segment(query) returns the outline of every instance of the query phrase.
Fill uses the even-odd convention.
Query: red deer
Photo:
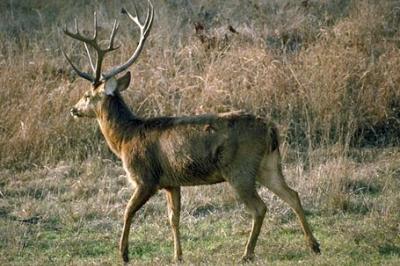
[[[119,26],[115,21],[107,48],[101,48],[97,41],[97,24],[95,18],[94,37],[83,36],[76,25],[76,32],[72,32],[65,28],[64,33],[69,36],[84,43],[86,47],[91,46],[97,53],[97,61],[94,67],[88,48],[89,59],[94,75],[79,70],[64,52],[65,57],[79,76],[91,82],[91,86],[70,112],[73,117],[85,117],[96,118],[102,133],[109,147],[121,160],[128,177],[135,185],[135,189],[126,207],[124,215],[124,224],[119,246],[122,258],[126,263],[128,259],[128,239],[132,220],[136,212],[159,190],[165,190],[167,199],[169,221],[172,228],[174,244],[174,258],[181,261],[182,255],[179,226],[181,203],[181,186],[190,186],[212,184],[227,182],[231,185],[237,196],[246,206],[252,215],[252,228],[244,251],[243,260],[253,259],[256,244],[267,208],[256,190],[256,182],[265,186],[290,205],[298,217],[308,244],[315,253],[320,253],[319,245],[313,235],[305,217],[297,192],[288,187],[282,173],[277,130],[273,123],[253,115],[240,112],[181,117],[166,117],[142,118],[131,112],[120,94],[129,87],[131,76],[129,71],[121,77],[116,77],[133,64],[139,55],[152,26],[154,15],[153,7],[150,1],[145,23],[141,23],[137,13],[132,15],[124,9],[121,10],[140,28],[140,37],[137,48],[126,62],[103,73],[100,68],[105,54],[116,49],[113,42]]]

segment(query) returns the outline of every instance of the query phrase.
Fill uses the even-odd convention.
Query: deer
[[[320,253],[319,245],[306,219],[302,205],[297,192],[288,186],[283,176],[277,126],[267,119],[242,111],[234,111],[216,114],[205,114],[193,116],[170,116],[147,118],[141,117],[132,112],[121,95],[130,86],[131,76],[129,71],[122,75],[137,59],[142,50],[153,24],[154,10],[152,3],[148,0],[148,8],[145,23],[141,22],[136,7],[134,16],[122,7],[121,12],[137,25],[141,34],[136,49],[127,61],[105,72],[101,70],[103,59],[106,54],[119,48],[114,44],[119,25],[115,19],[107,48],[102,48],[98,43],[96,12],[94,16],[94,33],[91,38],[81,34],[75,21],[75,32],[71,31],[65,26],[64,33],[73,39],[84,43],[93,73],[81,71],[77,67],[63,50],[65,58],[79,77],[88,80],[91,84],[80,100],[69,111],[74,118],[95,118],[110,150],[121,160],[128,179],[133,184],[134,190],[124,212],[123,227],[119,243],[119,251],[124,263],[129,261],[128,242],[132,220],[135,214],[154,194],[161,190],[165,190],[169,222],[172,229],[174,248],[174,260],[178,261],[182,260],[182,250],[179,231],[181,204],[181,187],[189,186],[208,185],[226,182],[232,187],[236,196],[247,208],[251,215],[252,221],[251,231],[248,238],[242,260],[247,261],[253,259],[256,245],[267,209],[256,189],[256,183],[266,187],[290,206],[298,217],[307,244],[314,253]],[[89,46],[97,52],[97,60],[94,66],[90,53]]]

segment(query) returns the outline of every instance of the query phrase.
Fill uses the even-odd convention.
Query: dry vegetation
[[[190,1],[182,0],[154,1],[157,12],[154,28],[138,63],[132,68],[133,84],[124,94],[134,111],[143,116],[197,114],[241,109],[272,118],[279,125],[288,181],[299,191],[321,244],[323,254],[316,258],[305,250],[297,222],[287,207],[266,190],[260,190],[270,210],[256,252],[258,256],[254,264],[290,264],[299,262],[318,264],[396,264],[400,259],[400,151],[398,147],[400,140],[400,5],[398,1],[337,0]],[[88,68],[83,46],[63,37],[60,28],[67,22],[71,28],[74,16],[90,31],[93,11],[97,9],[103,31],[108,33],[122,3],[129,9],[133,6],[131,1],[81,1],[7,0],[0,3],[0,264],[79,264],[116,264],[118,260],[116,244],[121,228],[123,207],[130,193],[118,161],[109,152],[94,121],[73,121],[68,112],[88,84],[76,78],[62,56],[60,46],[73,53],[73,58]],[[225,185],[184,189],[182,222],[184,255],[188,264],[231,264],[239,257],[249,225],[246,213],[236,202]],[[131,240],[131,256],[135,263],[171,264],[172,243],[165,235],[170,235],[163,196],[159,195],[142,210],[135,222]],[[137,34],[126,19],[121,18],[121,30],[118,41],[123,45],[105,64],[112,65],[121,62],[135,47],[131,36]],[[205,43],[197,37],[193,25],[201,22],[210,41]],[[229,24],[239,33],[228,32]]]

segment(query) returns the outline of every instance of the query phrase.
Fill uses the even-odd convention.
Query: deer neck
[[[106,96],[99,109],[96,113],[97,113],[97,120],[100,126],[101,131],[106,140],[109,147],[118,157],[121,157],[121,153],[123,144],[130,140],[133,134],[133,130],[142,123],[142,120],[134,115],[123,100],[118,92],[115,96]]]

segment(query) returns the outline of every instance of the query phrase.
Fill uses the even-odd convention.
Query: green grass
[[[305,248],[303,238],[295,220],[283,225],[272,225],[267,221],[264,226],[257,248],[257,257],[253,264],[262,264],[266,262],[274,264],[290,264],[300,262],[308,264],[333,264],[337,265],[388,264],[396,265],[400,258],[400,240],[394,236],[399,232],[387,225],[378,226],[370,223],[378,223],[377,219],[356,215],[339,214],[330,217],[324,216],[309,219],[322,246],[322,255],[318,256],[312,254]],[[15,227],[24,232],[21,241],[21,249],[10,253],[9,249],[2,249],[3,263],[15,265],[38,264],[66,264],[70,263],[83,265],[87,263],[101,264],[105,263],[116,264],[120,261],[117,250],[118,228],[111,230],[96,230],[86,225],[79,229],[66,226],[55,230],[42,225],[36,225],[12,224],[2,221],[1,225],[2,229],[9,229]],[[215,222],[213,217],[208,217],[196,225],[196,230],[188,230],[188,225],[182,225],[183,243],[185,254],[185,263],[189,264],[201,262],[215,264],[221,263],[226,264],[235,263],[239,260],[247,234],[249,224],[244,223],[233,230],[230,222],[233,217],[227,213],[220,213],[219,222]],[[153,225],[135,224],[130,241],[130,253],[133,263],[144,264],[150,264],[158,261],[162,263],[171,263],[173,249],[171,243],[167,224],[155,223],[149,218]]]

